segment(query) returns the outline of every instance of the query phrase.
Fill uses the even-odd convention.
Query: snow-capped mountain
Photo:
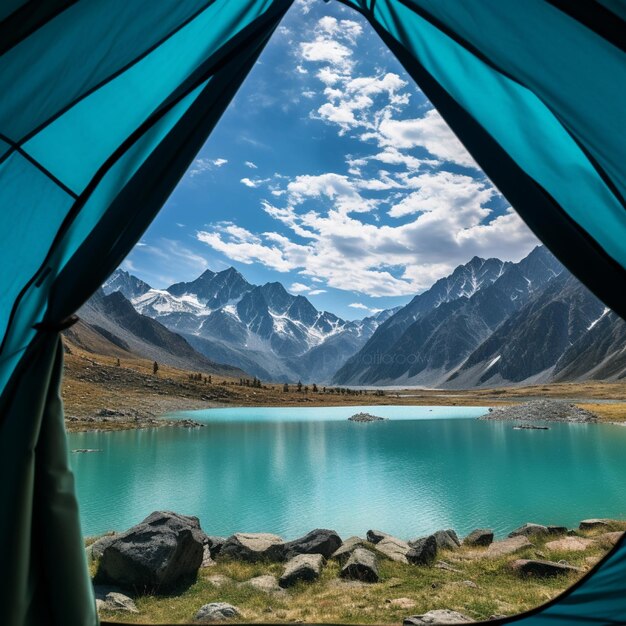
[[[278,282],[255,285],[249,283],[234,267],[220,272],[206,271],[193,281],[177,283],[163,290],[149,288],[131,299],[132,304],[139,313],[152,317],[170,329],[181,334],[201,353],[213,360],[239,367],[251,374],[265,379],[325,383],[348,358],[362,347],[376,329],[395,310],[387,311],[358,321],[346,321],[329,312],[319,311],[302,295],[292,295]],[[126,287],[133,277],[118,269],[107,282],[110,290],[116,285]]]
[[[102,286],[105,296],[115,292],[121,292],[127,299],[131,300],[148,292],[152,288],[148,284],[136,277],[121,269],[117,269],[107,280]]]
[[[613,314],[561,265],[545,247],[539,246],[518,263],[504,263],[496,259],[473,259],[420,295],[379,327],[362,349],[347,361],[332,378],[335,384],[410,384],[449,388],[464,388],[609,377],[618,378],[626,375],[625,324]]]

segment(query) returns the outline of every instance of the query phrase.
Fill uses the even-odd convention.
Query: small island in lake
[[[388,421],[388,418],[377,416],[364,412],[360,412],[348,418],[349,421],[359,422],[364,423],[384,421]]]

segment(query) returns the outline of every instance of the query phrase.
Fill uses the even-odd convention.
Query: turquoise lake
[[[588,517],[626,517],[626,426],[550,423],[550,430],[514,430],[511,422],[481,421],[473,419],[486,411],[480,407],[366,407],[308,408],[235,408],[185,412],[176,415],[207,423],[205,428],[168,428],[113,432],[70,433],[70,449],[91,448],[101,452],[71,455],[85,536],[129,528],[157,508],[198,516],[206,533],[226,536],[237,531],[277,533],[290,540],[316,527],[333,528],[343,536],[362,535],[371,527],[408,539],[450,526],[462,535],[477,527],[492,527],[500,537],[525,521],[571,526]],[[348,422],[347,417],[361,410],[391,418],[385,422],[364,424]]]

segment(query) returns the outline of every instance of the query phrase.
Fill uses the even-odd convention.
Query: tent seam
[[[139,55],[134,58],[125,65],[112,73],[95,85],[56,112],[34,129],[25,134],[23,137],[15,142],[16,146],[20,146],[27,142],[82,101],[97,91],[123,74],[135,65],[148,56],[181,30],[192,22],[211,6],[217,0],[209,0],[206,5],[187,18],[170,32]]]
[[[421,7],[411,4],[409,0],[398,0],[400,3],[440,31],[468,52],[473,55],[493,70],[534,95],[556,119],[562,127],[581,150],[591,166],[607,186],[617,201],[621,204],[623,209],[626,210],[626,200],[602,166],[589,154],[588,149],[583,148],[579,140],[573,133],[558,113],[533,90],[517,78],[501,68],[474,45],[456,33],[440,20]]]

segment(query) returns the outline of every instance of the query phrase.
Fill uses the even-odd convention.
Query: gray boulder
[[[345,540],[341,545],[330,557],[334,559],[343,565],[347,561],[354,550],[360,547],[365,547],[365,541],[359,537],[354,536]]]
[[[194,618],[194,621],[202,623],[207,623],[226,620],[237,617],[240,615],[239,609],[230,604],[223,602],[214,602],[202,606],[196,614]]]
[[[211,558],[215,559],[219,554],[223,546],[226,542],[227,538],[219,536],[206,535],[205,541],[209,548]]]
[[[605,528],[611,524],[612,520],[592,518],[592,519],[581,520],[579,527],[580,530],[592,530],[600,528]]]
[[[376,544],[385,538],[392,536],[379,530],[368,530],[366,534],[367,541],[371,543]]]
[[[96,600],[97,606],[99,610],[118,611],[136,614],[139,613],[134,601],[130,597],[118,592],[110,592],[105,596],[104,600]]]
[[[517,536],[500,541],[496,541],[489,545],[487,549],[484,553],[485,557],[494,559],[518,552],[525,549],[532,547],[533,544],[524,536]]]
[[[579,568],[563,563],[541,560],[529,560],[522,559],[514,561],[510,567],[516,572],[520,574],[544,578],[554,577],[575,572],[582,572],[583,570]]]
[[[125,532],[116,535],[114,540],[103,551],[95,578],[98,583],[111,583],[124,587],[142,590],[165,591],[182,582],[195,578],[203,560],[203,538],[198,519],[169,512],[154,512],[139,524]]]
[[[311,582],[317,580],[320,576],[324,558],[321,554],[298,554],[289,560],[286,564],[282,575],[279,580],[280,587],[284,588],[291,587],[299,581]]]
[[[438,547],[440,549],[456,550],[460,547],[461,543],[456,533],[453,529],[449,529],[445,530],[440,530],[433,533]]]
[[[279,594],[284,593],[284,589],[280,587],[276,578],[272,575],[261,575],[240,583],[239,586],[249,586],[259,591],[271,594]]]
[[[338,534],[334,530],[320,529],[315,529],[304,536],[298,539],[285,543],[285,558],[289,559],[299,554],[321,554],[324,558],[328,558],[341,546],[342,542]]]
[[[463,544],[467,546],[478,546],[487,547],[493,542],[494,538],[494,534],[493,530],[489,529],[475,529],[464,539]]]
[[[521,536],[529,537],[541,535],[545,535],[549,534],[548,527],[538,524],[531,523],[527,523],[522,526],[509,533],[508,537],[511,538]]]
[[[356,548],[352,553],[346,564],[341,568],[340,577],[352,580],[357,580],[370,583],[378,582],[379,578],[377,559],[375,554],[369,550],[362,548]]]
[[[88,556],[92,559],[97,560],[101,558],[104,551],[110,544],[114,541],[118,534],[113,532],[111,532],[101,537],[92,543],[87,549]]]
[[[407,556],[406,556],[410,549],[409,543],[399,539],[388,535],[376,544],[376,550],[388,558],[394,561],[404,563],[408,563]]]
[[[429,536],[412,541],[410,550],[406,554],[407,561],[411,564],[416,565],[424,565],[429,566],[433,564],[436,558],[438,547],[435,535],[431,535]]]
[[[472,623],[474,620],[458,612],[446,609],[429,610],[426,614],[412,616],[405,618],[403,622],[404,626],[442,625]]]
[[[219,558],[227,558],[249,562],[268,561],[280,561],[284,560],[285,550],[285,545],[282,539],[276,535],[265,533],[236,533],[227,539],[223,545],[219,553]]]

